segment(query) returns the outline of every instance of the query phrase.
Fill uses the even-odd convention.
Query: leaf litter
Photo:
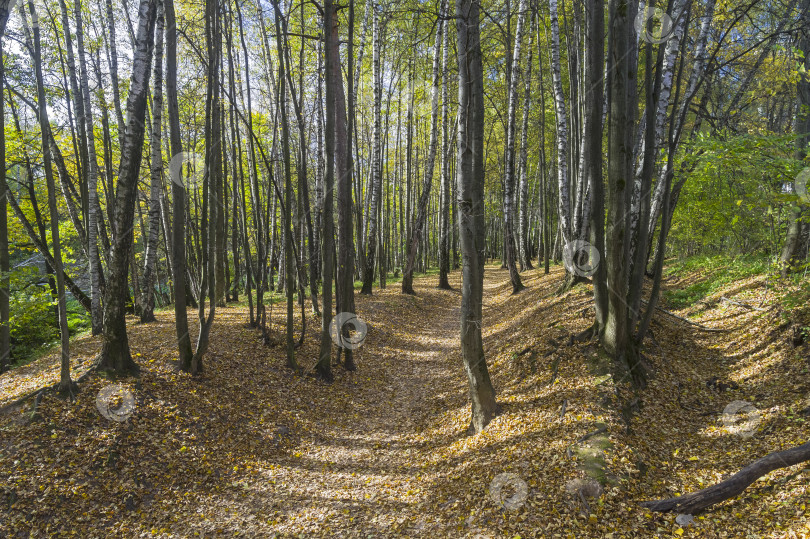
[[[512,296],[506,271],[489,265],[486,272],[483,332],[486,355],[502,411],[481,435],[464,437],[469,420],[468,388],[458,345],[460,272],[451,274],[452,291],[437,290],[433,277],[415,279],[416,297],[402,295],[396,285],[357,298],[357,313],[368,325],[368,336],[355,354],[359,369],[350,373],[335,365],[335,383],[327,384],[284,368],[284,349],[263,346],[257,330],[247,327],[245,307],[219,308],[201,378],[176,373],[172,312],[158,312],[156,324],[130,324],[130,345],[142,369],[141,378],[118,381],[135,396],[135,410],[124,422],[106,419],[95,406],[96,395],[114,382],[91,375],[72,404],[46,393],[32,421],[29,402],[0,417],[0,535],[104,537],[607,537],[741,537],[796,538],[809,535],[807,471],[800,466],[772,472],[741,495],[691,519],[642,510],[637,502],[696,490],[720,480],[761,455],[807,441],[809,428],[799,410],[810,405],[807,347],[795,349],[788,345],[774,310],[750,311],[720,302],[695,314],[686,309],[677,313],[709,327],[743,327],[737,332],[705,333],[658,315],[643,350],[655,373],[645,390],[634,392],[609,368],[594,342],[568,345],[569,337],[588,327],[592,319],[590,287],[581,284],[561,295],[555,294],[563,275],[559,266],[547,277],[536,269],[523,274],[528,290]],[[58,351],[0,377],[0,406],[58,379]],[[761,414],[750,437],[738,437],[722,423],[723,408],[736,399],[752,403]],[[307,372],[315,364],[319,323],[309,320],[307,340],[296,356]],[[87,370],[101,340],[85,336],[71,349]],[[765,284],[753,279],[740,288],[749,297]],[[737,384],[722,391],[707,382],[712,376]],[[284,330],[279,309],[270,325],[277,336]]]

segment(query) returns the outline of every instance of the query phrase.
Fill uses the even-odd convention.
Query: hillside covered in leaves
[[[402,295],[391,289],[358,300],[358,314],[367,323],[368,335],[356,355],[358,372],[337,371],[333,385],[284,368],[283,347],[265,347],[245,325],[244,307],[228,307],[216,329],[205,374],[197,378],[177,372],[171,313],[159,312],[157,324],[131,324],[132,346],[143,368],[140,378],[111,381],[95,374],[86,378],[73,402],[47,392],[32,415],[32,402],[5,408],[0,420],[0,534],[11,537],[539,537],[802,537],[810,533],[808,472],[802,465],[773,472],[737,497],[681,525],[674,514],[653,514],[638,502],[695,490],[720,480],[756,458],[807,440],[810,405],[810,357],[807,343],[794,347],[789,323],[784,325],[775,292],[761,275],[723,285],[687,307],[671,311],[712,332],[659,312],[645,347],[645,358],[655,372],[646,389],[635,392],[590,342],[569,343],[587,325],[590,291],[583,284],[562,295],[555,294],[564,273],[556,267],[549,278],[536,271],[527,273],[528,293],[511,296],[505,270],[487,267],[484,340],[501,411],[484,433],[467,438],[468,393],[457,346],[459,272],[452,273],[453,291],[436,290],[430,277],[416,279],[417,296]],[[57,354],[0,377],[4,405],[37,385],[56,381]],[[100,390],[120,383],[135,397],[132,413],[122,422],[105,418],[95,404]],[[684,290],[702,282],[699,275],[682,268],[664,280],[667,289]],[[749,402],[757,414],[733,420],[723,410],[734,401]],[[75,344],[76,354],[88,360],[97,352],[99,339],[88,337]],[[315,358],[315,350],[305,348],[300,357]],[[733,302],[762,307],[753,311]],[[314,360],[301,360],[310,371]],[[273,333],[284,328],[274,320]]]

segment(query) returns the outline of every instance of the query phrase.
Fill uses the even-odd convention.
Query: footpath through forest
[[[435,289],[435,276],[415,280],[416,296],[401,295],[398,284],[357,299],[358,314],[368,325],[368,334],[355,355],[359,370],[350,373],[335,365],[336,382],[327,385],[308,374],[317,355],[317,324],[308,318],[308,337],[296,354],[307,374],[300,376],[285,368],[283,347],[264,347],[256,330],[246,326],[246,307],[219,308],[202,378],[174,373],[174,329],[171,311],[158,313],[158,323],[130,325],[131,345],[143,370],[140,378],[119,382],[135,397],[124,421],[111,421],[98,412],[96,396],[115,382],[91,375],[73,404],[46,393],[31,418],[32,399],[0,416],[0,536],[163,537],[641,537],[800,537],[809,533],[807,472],[800,466],[778,471],[752,486],[744,495],[689,521],[642,510],[637,502],[705,487],[761,455],[808,440],[808,428],[801,410],[810,404],[807,348],[789,346],[775,306],[756,310],[712,299],[678,314],[710,327],[735,331],[705,331],[665,314],[657,318],[644,352],[655,372],[647,389],[636,393],[614,375],[594,343],[569,344],[571,336],[588,326],[593,316],[591,293],[587,284],[557,296],[563,270],[554,267],[550,277],[535,269],[522,275],[528,290],[512,296],[507,271],[487,266],[483,329],[487,359],[503,411],[480,436],[464,437],[469,418],[468,390],[458,347],[460,272],[451,275],[452,292]],[[56,352],[0,377],[0,407],[56,377]],[[756,304],[767,292],[762,278],[753,278],[719,294]],[[78,376],[98,350],[98,339],[85,337],[73,344]],[[734,403],[749,403],[742,423],[723,413]],[[274,335],[281,339],[282,313],[278,306],[272,313]],[[668,289],[685,285],[670,279]]]

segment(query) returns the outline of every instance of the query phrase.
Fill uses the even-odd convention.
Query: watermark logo
[[[195,152],[181,152],[173,156],[169,164],[170,175],[172,182],[182,187],[190,189],[195,189],[202,184],[206,169],[204,156]]]
[[[674,37],[674,25],[672,19],[662,10],[656,7],[649,7],[646,5],[639,5],[639,10],[634,22],[635,28],[640,38],[648,43],[655,44],[660,44],[665,42]],[[650,21],[652,24],[650,28]]]
[[[96,406],[102,416],[109,420],[119,422],[124,422],[134,413],[136,405],[134,396],[126,387],[119,385],[110,385],[101,389],[96,398]]]
[[[496,475],[489,486],[490,496],[495,503],[505,509],[510,510],[516,510],[523,506],[528,496],[528,485],[517,474],[507,472]]]
[[[752,404],[746,401],[737,400],[728,404],[725,408],[722,414],[722,420],[728,431],[741,437],[746,438],[752,437],[755,432],[757,427],[761,420],[761,415],[758,409]]]
[[[810,186],[810,167],[806,167],[799,173],[794,182],[794,190],[801,200],[805,203],[810,204],[810,194],[808,190]]]
[[[581,240],[575,240],[565,244],[563,251],[563,260],[566,270],[570,273],[583,277],[591,277],[596,273],[601,259],[598,249],[589,243]]]
[[[340,312],[332,320],[330,324],[330,334],[333,341],[336,345],[342,348],[353,350],[360,348],[364,343],[367,333],[367,326],[365,322],[354,313],[346,312]]]

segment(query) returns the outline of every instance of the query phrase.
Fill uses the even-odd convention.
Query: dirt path
[[[271,508],[277,519],[276,530],[283,533],[358,535],[361,530],[366,534],[385,535],[394,528],[409,529],[414,533],[427,532],[428,526],[420,517],[417,507],[431,504],[430,486],[437,476],[429,455],[437,439],[431,428],[446,392],[464,382],[458,345],[459,283],[457,274],[451,291],[441,291],[432,287],[432,279],[417,280],[417,296],[402,296],[397,285],[368,297],[357,296],[358,315],[368,323],[368,333],[362,347],[354,353],[359,369],[354,373],[341,373],[336,383],[326,391],[332,394],[312,408],[310,434],[302,437],[290,460],[262,469],[257,480],[249,484],[247,490],[265,502],[255,508],[257,516]],[[310,398],[312,381],[300,386],[301,399]]]

